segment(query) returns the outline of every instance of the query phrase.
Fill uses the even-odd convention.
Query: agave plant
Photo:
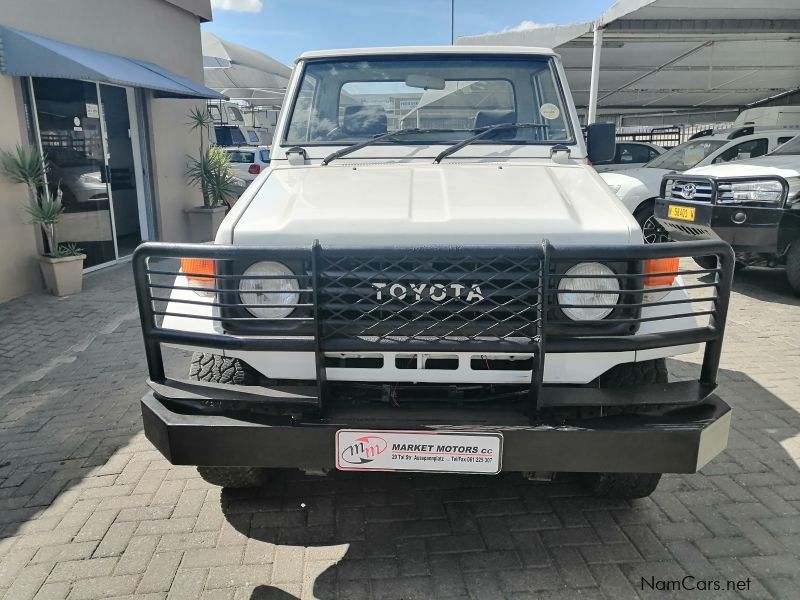
[[[45,159],[36,148],[28,149],[18,144],[13,151],[0,151],[0,174],[12,183],[27,185],[30,207],[36,206],[40,191],[45,186],[46,174]]]
[[[213,117],[206,107],[202,108],[194,107],[190,112],[188,116],[189,122],[187,123],[192,131],[199,130],[200,138],[199,156],[203,155],[205,151],[205,134],[213,123]]]
[[[56,226],[64,209],[61,202],[62,192],[58,186],[51,197],[44,194],[39,194],[39,199],[26,208],[30,218],[30,223],[37,224],[41,227],[47,241],[47,245],[50,251],[48,255],[56,257],[61,256],[60,249],[57,238]]]
[[[189,121],[187,123],[192,131],[199,130],[200,140],[198,155],[199,158],[195,159],[191,157],[188,158],[189,163],[186,175],[190,182],[196,185],[200,188],[203,199],[204,207],[209,208],[214,206],[208,189],[207,180],[207,174],[209,170],[205,136],[209,128],[213,123],[213,118],[206,106],[202,108],[194,107],[190,112],[188,116]]]
[[[203,192],[204,208],[211,208],[228,204],[228,199],[234,197],[236,190],[234,178],[227,153],[219,147],[213,146],[201,154],[200,159],[189,158],[189,163],[186,173],[186,177],[191,184],[199,186]]]
[[[77,244],[71,242],[67,243],[59,244],[57,252],[54,255],[59,258],[63,257],[78,256],[84,253],[83,249],[77,246]]]
[[[45,159],[36,148],[28,149],[19,145],[12,151],[0,151],[0,174],[12,183],[27,185],[29,200],[26,210],[30,218],[30,223],[40,225],[47,242],[47,247],[50,256],[61,256],[61,249],[57,241],[56,226],[63,211],[60,183],[49,197],[44,193],[47,171]]]

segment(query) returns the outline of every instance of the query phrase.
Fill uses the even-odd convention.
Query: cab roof
[[[453,54],[457,55],[462,54],[473,55],[477,54],[496,55],[539,55],[552,56],[556,54],[551,48],[524,46],[498,46],[472,45],[459,45],[457,46],[408,46],[338,49],[311,51],[303,53],[297,60],[326,58],[340,58],[385,55],[404,55],[423,54],[432,55]]]

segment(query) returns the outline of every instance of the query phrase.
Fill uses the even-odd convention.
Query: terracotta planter
[[[189,221],[190,242],[198,243],[212,241],[215,237],[219,227],[226,214],[227,208],[223,206],[214,208],[196,207],[184,209]]]
[[[83,262],[87,256],[81,254],[79,255],[56,258],[45,256],[39,257],[41,271],[44,278],[46,289],[52,294],[58,296],[65,296],[79,293],[82,289],[82,280]]]

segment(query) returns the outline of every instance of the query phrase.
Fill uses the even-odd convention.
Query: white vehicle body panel
[[[257,245],[308,246],[316,239],[327,246],[538,244],[545,238],[554,243],[573,243],[579,231],[581,243],[627,243],[640,235],[635,221],[622,208],[610,192],[585,165],[558,165],[549,160],[544,161],[506,164],[469,164],[413,165],[403,164],[351,166],[344,161],[325,166],[273,168],[233,231],[232,242],[238,245]],[[498,194],[498,190],[514,190],[513,194]]]
[[[625,207],[632,213],[645,201],[656,197],[659,193],[662,177],[671,171],[655,168],[639,168],[617,172],[602,173],[601,177],[616,194]]]

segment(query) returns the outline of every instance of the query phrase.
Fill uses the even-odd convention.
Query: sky
[[[288,65],[304,51],[334,48],[404,45],[437,45],[450,43],[451,23],[451,0],[211,0],[214,20],[202,28],[230,41],[261,51]],[[612,4],[614,0],[455,0],[455,36],[500,31],[516,27],[534,27],[538,25],[574,23],[594,19]]]

